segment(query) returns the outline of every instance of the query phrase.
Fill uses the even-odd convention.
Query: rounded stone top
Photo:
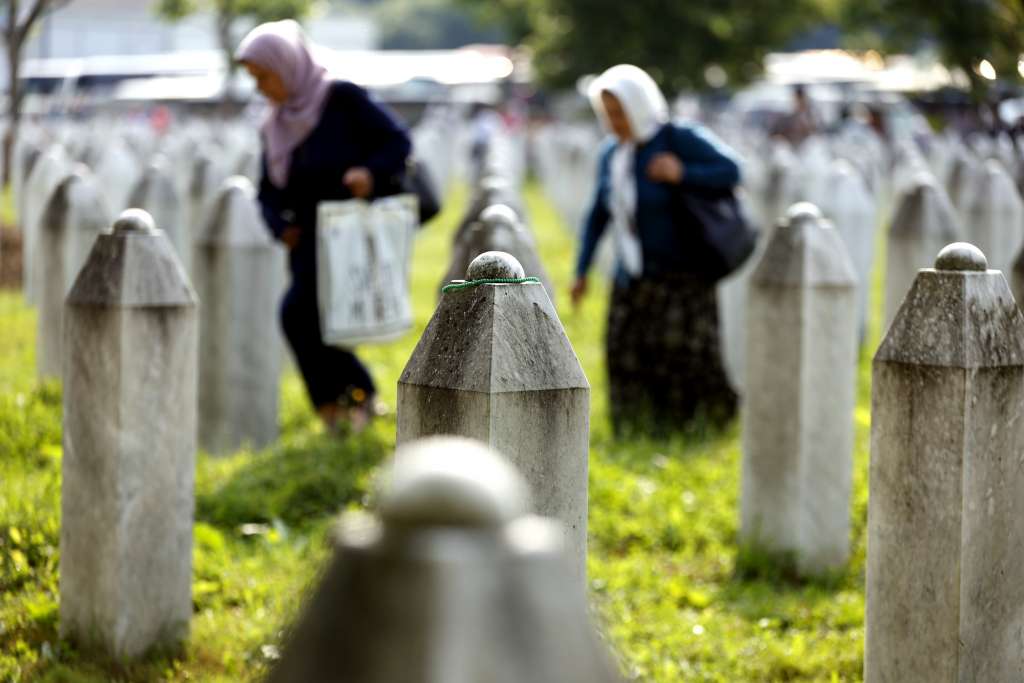
[[[113,229],[113,233],[152,233],[156,231],[155,221],[149,213],[144,210],[136,208],[131,208],[122,212],[114,224]]]
[[[484,209],[480,215],[480,221],[487,224],[495,224],[502,225],[514,228],[518,226],[518,216],[514,209],[504,204],[492,204]]]
[[[495,174],[491,174],[484,177],[480,182],[480,189],[484,192],[493,192],[508,189],[510,185],[509,181],[501,175]]]
[[[528,488],[522,476],[506,461],[482,443],[461,437],[431,437],[400,447],[396,452],[393,463],[384,476],[379,491],[379,514],[384,522],[412,526],[494,527],[503,525],[526,514],[529,506]]]
[[[815,204],[808,202],[799,202],[790,206],[787,210],[785,216],[785,223],[791,223],[800,220],[812,219],[817,220],[823,219],[823,215],[820,209]]]
[[[515,257],[505,252],[495,251],[487,251],[478,256],[468,265],[467,274],[467,280],[494,279],[519,279],[525,277],[525,272],[523,267]]]
[[[987,260],[983,252],[972,244],[964,242],[958,242],[947,245],[939,253],[935,262],[935,269],[945,271],[979,271],[983,272],[987,270]]]
[[[225,179],[221,187],[221,193],[238,192],[248,197],[255,197],[256,192],[253,183],[247,177],[239,175],[234,175]]]

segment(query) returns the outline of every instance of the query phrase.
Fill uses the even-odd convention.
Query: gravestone
[[[266,683],[432,683],[611,683],[620,680],[603,642],[591,624],[584,595],[575,589],[562,553],[560,528],[556,521],[527,515],[527,487],[521,475],[483,444],[461,438],[432,438],[399,447],[379,495],[379,518],[352,512],[342,518],[333,536],[334,556],[289,638]]]
[[[774,142],[771,148],[759,210],[766,227],[771,228],[784,216],[786,209],[799,199],[801,188],[798,187],[796,169],[797,161],[788,144],[781,142]],[[765,234],[766,240],[770,234]]]
[[[868,297],[871,287],[871,274],[874,260],[875,224],[877,213],[876,204],[861,173],[848,160],[840,159],[834,162],[825,174],[825,180],[820,208],[825,217],[831,221],[840,234],[855,268],[858,283],[857,296],[858,325],[862,338],[866,330]]]
[[[963,233],[956,212],[945,191],[929,172],[922,172],[908,183],[896,206],[893,219],[887,236],[886,269],[885,330],[894,318],[918,271],[928,265],[943,246],[959,239]]]
[[[257,144],[252,148],[240,150],[234,169],[234,175],[242,176],[248,179],[254,184],[260,182],[262,167],[261,153]]]
[[[1008,274],[1011,270],[1013,262],[1024,244],[1024,206],[1014,183],[997,160],[990,159],[975,173],[975,183],[970,199],[966,204],[964,226],[970,241],[986,254],[991,268]]]
[[[167,170],[167,163],[165,159],[158,159],[148,166],[129,195],[128,203],[131,207],[143,209],[152,216],[156,224],[166,235],[174,247],[186,271],[191,272],[192,241],[187,218],[187,205],[177,187],[174,176]]]
[[[44,145],[39,135],[33,134],[33,130],[21,125],[12,149],[11,180],[11,188],[16,214],[19,220],[23,222],[25,217],[25,201],[27,180],[34,166],[44,151]]]
[[[36,282],[34,271],[37,244],[39,240],[40,224],[44,210],[54,192],[64,181],[72,170],[71,162],[61,147],[53,144],[43,153],[35,164],[26,182],[23,204],[23,213],[20,217],[22,232],[22,245],[23,291],[27,301],[31,304],[35,304],[37,299],[35,288]]]
[[[86,167],[79,164],[53,193],[43,211],[39,226],[39,242],[35,251],[37,261],[33,268],[35,275],[34,291],[38,293],[38,308],[36,346],[37,372],[41,378],[60,378],[62,370],[62,323],[65,299],[89,253],[97,236],[109,227],[110,219],[95,181]]]
[[[549,297],[555,302],[554,288],[540,260],[533,237],[512,208],[502,204],[493,204],[480,211],[479,217],[453,246],[452,257],[443,283],[461,278],[474,258],[487,251],[500,251],[511,254],[521,263],[525,271],[533,274],[540,279]]]
[[[772,234],[751,277],[748,306],[746,391],[742,408],[743,450],[740,542],[779,555],[794,555],[798,572],[812,576],[844,565],[849,549],[849,505],[852,470],[853,423],[857,346],[856,274],[839,234],[812,204],[795,204]]]
[[[202,305],[200,312],[199,444],[212,453],[230,452],[247,442],[256,448],[262,448],[277,438],[281,349],[277,342],[277,308],[282,284],[284,253],[272,240],[263,223],[252,183],[239,175],[225,181],[208,222],[195,236],[194,267],[195,287]]]
[[[116,215],[128,207],[130,194],[141,175],[141,166],[120,136],[115,136],[105,138],[98,146],[96,157],[91,167],[100,184],[108,204],[109,211]]]
[[[821,205],[829,194],[829,181],[836,164],[828,140],[823,135],[814,134],[805,139],[796,151],[797,162],[793,169],[795,186],[799,191],[791,201],[805,201],[815,203],[824,210]],[[776,215],[773,220],[777,221],[780,215]],[[789,204],[784,204],[782,208],[787,208]]]
[[[1001,273],[987,269],[984,254],[969,244],[952,244],[940,253],[933,269],[921,270],[876,355],[873,364],[870,482],[868,516],[867,599],[864,679],[867,683],[951,681],[1007,682],[1024,680],[1024,652],[1020,640],[1024,627],[1024,472],[1019,465],[1024,446],[1024,320]]]
[[[199,150],[191,166],[188,185],[188,226],[201,226],[206,224],[215,197],[225,181],[229,176],[222,159],[208,150]]]
[[[589,443],[589,384],[551,302],[539,283],[461,285],[444,293],[398,382],[397,439],[399,445],[429,435],[450,434],[480,439],[511,460],[530,482],[537,513],[560,519],[566,527],[566,546],[579,587],[584,587],[587,531],[587,482]],[[524,278],[522,266],[510,255],[492,251],[476,257],[467,271],[468,280]]]
[[[62,465],[60,568],[60,635],[97,646],[116,658],[135,658],[155,646],[170,645],[185,638],[192,609],[191,570],[197,375],[197,300],[172,247],[145,212],[125,211],[109,233],[100,235],[67,298],[64,319],[64,371],[63,378],[64,450]]]
[[[959,143],[955,143],[948,167],[948,176],[946,180],[946,188],[951,201],[966,228],[969,224],[967,211],[970,202],[977,185],[977,177],[979,169],[979,163],[970,151]]]
[[[517,196],[510,183],[507,179],[499,175],[489,175],[482,178],[479,184],[474,191],[467,209],[463,215],[452,239],[453,249],[458,247],[460,243],[464,242],[471,227],[479,221],[481,213],[487,208],[495,204],[503,204],[512,208],[518,216],[523,216],[523,203],[521,197]],[[458,276],[466,272],[464,267]]]

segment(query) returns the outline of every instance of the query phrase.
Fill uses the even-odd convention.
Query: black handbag
[[[747,220],[733,189],[712,189],[683,185],[678,188],[674,198],[676,225],[698,230],[697,240],[701,245],[701,275],[713,283],[723,279],[739,268],[750,256],[756,246],[759,233]]]
[[[437,215],[441,209],[441,204],[436,187],[425,164],[417,159],[410,157],[407,161],[406,168],[401,184],[403,192],[413,194],[418,198],[419,212],[419,225],[424,225]]]

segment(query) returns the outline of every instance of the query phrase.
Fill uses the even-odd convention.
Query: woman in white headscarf
[[[670,122],[667,102],[653,79],[644,71],[630,64],[609,68],[591,85],[590,94],[594,110],[612,138],[600,157],[596,195],[584,227],[572,297],[575,305],[587,292],[587,276],[597,243],[606,230],[611,228],[616,262],[606,341],[612,423],[617,433],[632,430],[663,433],[681,428],[727,422],[736,412],[736,396],[728,384],[720,356],[715,284],[704,274],[709,254],[696,226],[682,223],[675,199],[680,192],[730,192],[739,183],[740,173],[735,154],[711,133],[700,126]]]

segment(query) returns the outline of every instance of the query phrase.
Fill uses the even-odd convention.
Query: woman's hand
[[[365,167],[352,167],[347,171],[343,177],[342,182],[350,191],[353,196],[359,198],[367,198],[372,194],[373,188],[373,176],[369,169]]]
[[[286,245],[289,250],[294,249],[298,244],[301,234],[301,228],[293,225],[285,228],[280,237],[280,241]]]
[[[587,290],[587,278],[582,276],[576,279],[570,291],[571,302],[574,308],[578,306],[586,294]]]
[[[647,167],[647,175],[650,180],[670,184],[678,184],[682,181],[684,173],[684,167],[680,159],[670,152],[663,152],[655,155],[651,160]]]

